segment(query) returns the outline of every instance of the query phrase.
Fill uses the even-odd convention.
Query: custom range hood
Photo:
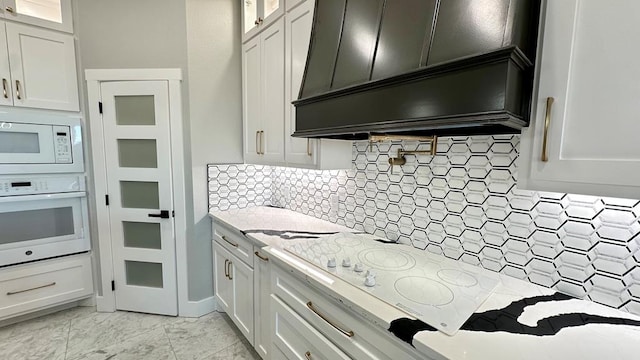
[[[370,134],[459,135],[519,133],[521,128],[528,125],[533,81],[533,71],[541,4],[540,0],[316,0],[313,27],[304,77],[298,100],[293,102],[296,108],[296,130],[293,136],[319,138],[358,139],[368,138]]]

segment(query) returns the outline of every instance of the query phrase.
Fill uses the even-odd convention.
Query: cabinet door
[[[254,305],[255,341],[254,348],[264,360],[271,358],[271,354],[270,349],[272,340],[271,335],[271,317],[270,296],[271,292],[270,279],[270,267],[269,260],[263,252],[257,247],[255,247],[256,255],[254,270]]]
[[[0,105],[6,105],[10,106],[13,105],[13,94],[11,86],[12,82],[10,70],[9,60],[9,56],[7,48],[6,29],[4,22],[0,22],[0,78],[2,89],[2,93],[0,97]]]
[[[7,39],[15,106],[73,111],[79,111],[78,87],[77,80],[74,41],[73,36],[13,23],[6,23]]]
[[[262,143],[263,162],[269,164],[284,164],[284,89],[285,67],[284,55],[285,49],[284,19],[282,19],[265,30],[260,36],[262,59],[261,73],[262,79],[262,89],[261,93],[262,103],[262,109],[261,113],[263,128]]]
[[[72,11],[71,0],[2,0],[2,17],[12,20],[38,26],[66,32],[73,33]]]
[[[316,144],[317,140],[290,137],[295,130],[296,114],[295,107],[291,102],[298,99],[301,83],[305,68],[313,20],[314,1],[310,0],[288,13],[286,19],[285,81],[285,138],[286,162],[290,165],[305,165],[312,166],[316,164],[316,155],[317,151]]]
[[[220,245],[213,240],[214,279],[214,292],[217,299],[218,303],[227,314],[231,314],[231,307],[233,303],[233,295],[232,280],[229,279],[227,275],[228,271],[228,265],[231,255]]]
[[[259,31],[259,10],[258,8],[260,0],[240,0],[242,3],[242,16],[243,42],[244,42],[256,35]]]
[[[610,2],[598,1],[565,0],[547,2],[542,51],[539,61],[539,85],[532,115],[532,123],[522,138],[522,151],[519,187],[536,190],[578,193],[640,199],[640,146],[636,136],[640,131],[640,123],[637,119],[638,109],[640,68],[637,64],[638,47],[630,46],[629,39],[640,38],[640,27],[636,18],[640,11],[640,2],[633,0],[619,0],[613,6]],[[547,110],[549,114],[547,145],[548,161],[541,160],[545,135],[545,121]],[[547,109],[547,100],[550,96],[556,101]]]
[[[233,321],[251,344],[254,345],[254,299],[253,286],[254,282],[253,269],[248,266],[233,256],[230,259],[231,263],[230,267],[229,276],[232,280],[233,288],[231,311],[230,315]]]
[[[243,94],[244,143],[245,162],[255,164],[260,162],[261,158],[260,152],[261,152],[261,95],[261,53],[260,40],[259,37],[250,41],[243,46],[242,62]]]

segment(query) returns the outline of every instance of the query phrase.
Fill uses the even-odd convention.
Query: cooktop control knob
[[[335,268],[336,266],[336,258],[334,257],[332,258],[330,258],[327,263],[327,267],[331,268]]]
[[[370,287],[372,287],[376,285],[376,283],[375,276],[371,275],[370,275],[365,278],[365,283],[364,281],[365,286]]]
[[[362,263],[356,263],[354,267],[354,271],[357,272],[362,272],[364,271],[364,267]]]
[[[347,268],[350,267],[351,267],[351,261],[349,257],[346,257],[342,262],[342,266]]]
[[[375,279],[376,274],[373,270],[367,270],[365,274],[366,277],[374,277]]]

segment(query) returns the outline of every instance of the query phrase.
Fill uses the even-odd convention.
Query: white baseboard
[[[205,315],[214,311],[216,311],[217,306],[216,297],[212,296],[198,301],[188,301],[187,305],[179,308],[179,317],[199,317]]]

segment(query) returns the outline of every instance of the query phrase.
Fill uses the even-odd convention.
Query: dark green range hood
[[[318,138],[363,139],[374,133],[434,135],[461,135],[519,133],[521,128],[528,126],[533,84],[534,63],[541,5],[541,0],[316,0],[316,10],[304,77],[298,100],[293,102],[296,107],[296,131],[293,136]]]

